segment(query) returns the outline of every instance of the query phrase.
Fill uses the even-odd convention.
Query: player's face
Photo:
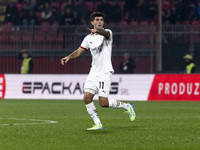
[[[95,17],[94,21],[91,21],[91,22],[94,27],[94,29],[97,28],[103,28],[104,22],[103,17]]]

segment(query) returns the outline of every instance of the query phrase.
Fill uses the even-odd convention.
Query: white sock
[[[97,110],[93,102],[90,102],[92,103],[86,104],[86,107],[89,114],[93,120],[96,125],[102,125],[97,113]]]
[[[127,103],[121,102],[114,99],[110,99],[109,101],[108,99],[109,105],[109,107],[116,108],[122,108],[126,110],[128,110],[129,106]]]

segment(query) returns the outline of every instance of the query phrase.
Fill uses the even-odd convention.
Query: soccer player
[[[88,29],[91,33],[86,36],[82,42],[79,48],[73,52],[69,55],[61,59],[62,66],[70,60],[78,57],[85,51],[90,50],[92,57],[92,65],[88,76],[84,85],[84,97],[83,99],[86,105],[87,110],[89,114],[93,120],[95,124],[91,128],[87,128],[87,130],[102,130],[103,126],[101,122],[97,113],[97,110],[93,102],[93,98],[96,93],[99,92],[99,102],[100,106],[105,107],[116,108],[120,108],[125,109],[129,116],[131,121],[134,121],[136,116],[133,105],[132,103],[126,103],[118,101],[114,99],[108,99],[109,92],[111,83],[111,77],[114,72],[111,61],[112,43],[113,42],[112,35],[112,30],[103,28],[104,22],[104,14],[100,12],[95,12],[90,15],[91,23],[94,29]]]

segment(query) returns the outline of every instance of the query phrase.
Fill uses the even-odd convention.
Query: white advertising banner
[[[88,75],[79,75],[75,74],[65,75],[34,75],[6,74],[1,76],[1,82],[6,82],[2,84],[2,88],[0,85],[0,89],[5,89],[3,94],[1,92],[2,98],[7,99],[64,99],[68,100],[72,99],[76,100],[77,99],[79,100],[83,98],[83,86],[86,79]],[[134,100],[145,101],[147,100],[154,76],[155,75],[124,75],[119,74],[113,75],[112,80],[109,98],[120,100],[128,100],[132,101]],[[95,99],[98,99],[98,93],[95,97]]]
[[[6,81],[6,88],[5,99],[13,99],[17,98],[22,99],[82,99],[83,95],[83,85],[85,80],[87,76],[85,75],[5,75]]]

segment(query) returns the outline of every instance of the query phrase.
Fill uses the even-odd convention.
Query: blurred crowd
[[[102,1],[94,0],[19,0],[16,3],[10,2],[7,7],[6,12],[5,23],[10,21],[14,25],[21,25],[25,26],[30,25],[39,25],[44,22],[48,22],[49,24],[68,25],[75,25],[90,24],[90,20],[89,17],[91,12],[95,11],[99,11],[105,13],[105,22],[112,24],[128,24],[132,22],[138,23],[136,22],[146,21],[153,24],[157,22],[157,0],[100,0]],[[200,0],[162,0],[162,12],[163,24],[190,24],[199,23],[200,17]]]

